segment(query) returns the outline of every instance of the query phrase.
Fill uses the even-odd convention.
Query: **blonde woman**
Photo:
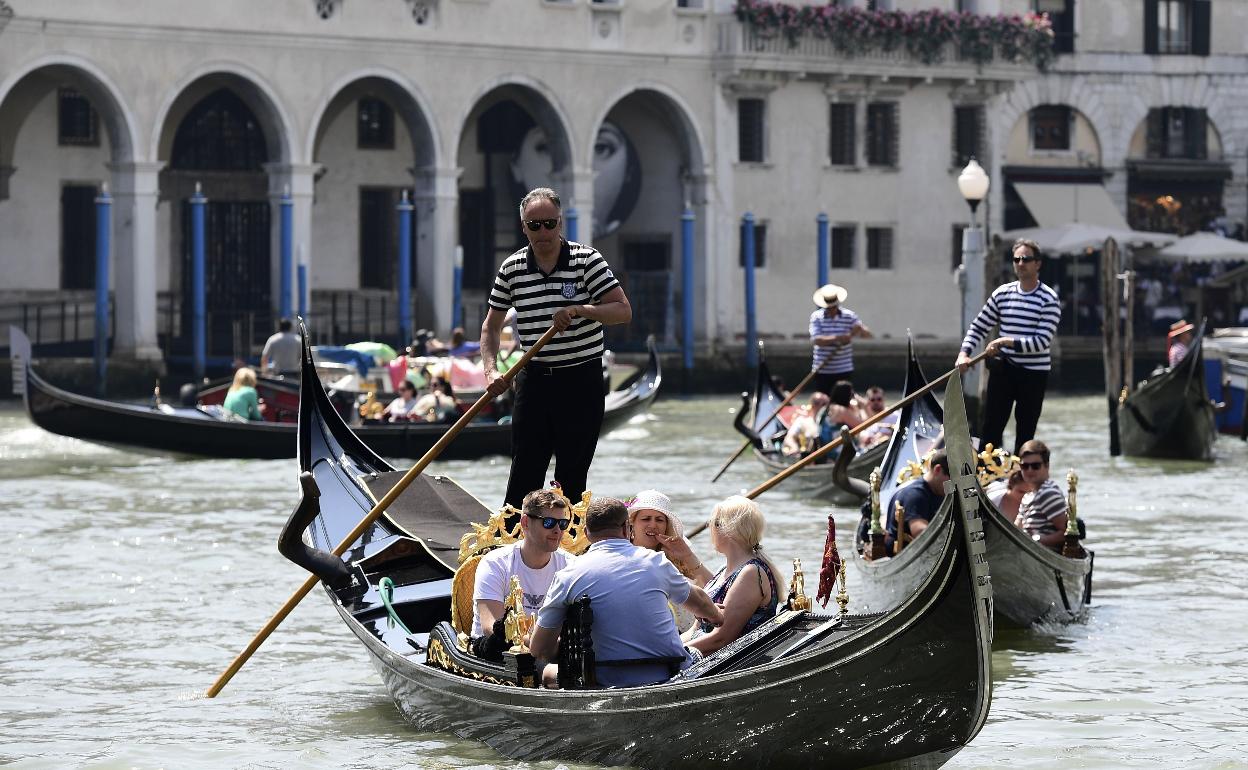
[[[639,492],[629,506],[629,519],[632,543],[637,546],[662,552],[680,571],[696,585],[702,588],[711,577],[711,573],[693,553],[684,535],[683,522],[674,514],[670,498],[661,492],[652,489]]]
[[[718,628],[704,623],[687,635],[687,646],[705,655],[716,651],[775,616],[782,584],[780,572],[763,550],[761,542],[765,526],[762,512],[752,500],[739,495],[727,498],[715,507],[709,523],[713,547],[727,558],[726,566],[715,574],[705,588],[714,602],[723,608],[724,624]]]
[[[255,387],[257,381],[255,372],[251,368],[241,367],[235,373],[232,384],[224,400],[223,408],[248,420],[263,420],[260,408],[258,394]]]

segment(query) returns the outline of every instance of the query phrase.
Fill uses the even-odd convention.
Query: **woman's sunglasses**
[[[1021,462],[1020,467],[1024,470],[1040,470],[1043,466],[1043,462]]]
[[[554,527],[558,526],[560,530],[566,531],[571,524],[571,518],[559,518],[546,516],[542,517],[535,517],[530,515],[529,518],[539,520],[543,528],[547,530],[553,529]]]
[[[532,232],[537,232],[543,227],[548,230],[553,230],[557,227],[559,220],[557,217],[552,219],[532,220],[525,220],[524,223],[528,230]]]

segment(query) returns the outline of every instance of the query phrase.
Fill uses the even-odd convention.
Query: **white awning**
[[[1126,221],[1101,184],[1036,183],[1015,182],[1014,187],[1037,223],[1042,228],[1074,223],[1095,225],[1122,230],[1129,229]]]

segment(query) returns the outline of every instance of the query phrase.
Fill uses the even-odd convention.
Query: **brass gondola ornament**
[[[1079,541],[1079,533],[1076,496],[1077,491],[1078,477],[1074,470],[1070,469],[1067,475],[1068,495],[1067,493],[1068,519],[1062,550],[1062,555],[1067,558],[1082,559],[1087,555]]]
[[[847,589],[846,566],[842,561],[838,575],[839,581],[839,590],[835,598],[842,615],[846,614],[849,601],[849,597]]]
[[[869,547],[864,549],[864,558],[871,560],[881,559],[888,556],[885,545],[885,531],[881,523],[881,508],[880,491],[882,480],[881,468],[877,466],[870,475],[870,538]]]
[[[509,652],[520,654],[528,653],[527,640],[535,619],[526,613],[523,604],[523,592],[518,576],[512,575],[510,585],[510,589],[504,604],[504,624],[506,640],[513,644]]]
[[[793,611],[808,611],[812,609],[812,603],[809,597],[804,593],[804,574],[802,570],[800,558],[793,558],[793,571],[787,603],[787,609]]]

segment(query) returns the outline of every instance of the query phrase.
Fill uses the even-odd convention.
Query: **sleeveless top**
[[[731,574],[723,584],[710,593],[711,600],[718,604],[723,602],[729,590],[743,569],[752,564],[757,566],[760,591],[762,590],[762,574],[766,574],[771,590],[771,598],[767,604],[756,609],[754,613],[750,616],[741,631],[741,635],[748,633],[766,621],[775,616],[778,605],[778,591],[774,575],[765,562],[757,558],[753,558],[740,566]],[[708,634],[716,628],[707,622],[701,622],[699,628],[701,634]],[[710,586],[723,575],[724,569],[720,569],[707,585]]]

